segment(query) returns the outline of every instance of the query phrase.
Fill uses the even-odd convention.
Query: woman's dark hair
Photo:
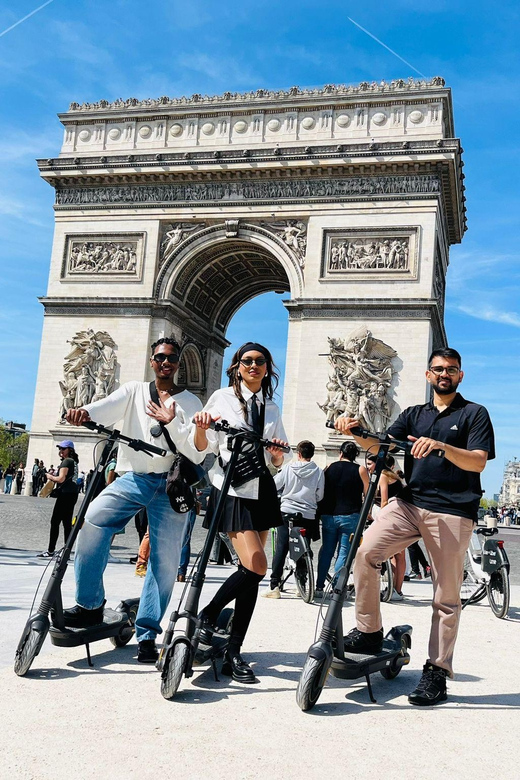
[[[245,354],[244,349],[251,342],[245,342],[233,355],[229,367],[225,370],[229,380],[229,386],[233,388],[242,408],[244,418],[247,422],[247,404],[241,393],[241,378],[239,370],[241,355]],[[264,398],[272,399],[278,385],[279,377],[271,354],[269,350],[262,346],[261,352],[266,359],[266,373],[262,380],[261,387]],[[251,347],[251,351],[259,351],[255,347]]]
[[[69,454],[66,456],[74,460],[75,463],[79,463],[79,457],[74,448],[66,448],[69,450]]]
[[[297,446],[297,450],[298,454],[300,454],[302,458],[306,459],[310,459],[314,456],[315,450],[315,446],[312,442],[307,440],[302,440],[304,441],[299,442]]]
[[[340,448],[340,452],[343,457],[353,462],[360,453],[360,450],[354,442],[344,442]]]
[[[153,353],[157,347],[161,344],[167,344],[175,348],[179,355],[181,351],[181,347],[177,341],[173,338],[165,337],[166,338],[161,338],[155,342],[151,346],[151,352]]]

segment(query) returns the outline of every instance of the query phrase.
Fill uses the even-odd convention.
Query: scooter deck
[[[50,626],[49,633],[52,644],[63,647],[73,647],[82,645],[110,637],[116,635],[124,624],[128,623],[129,619],[127,613],[105,608],[102,623],[86,628],[67,628],[61,629],[54,626]]]
[[[334,656],[332,662],[330,673],[335,677],[343,679],[358,679],[382,670],[391,665],[402,667],[410,662],[410,657],[408,653],[403,653],[401,642],[390,638],[383,639],[383,648],[379,653],[373,654],[350,653],[345,652],[344,657],[341,659]]]
[[[193,661],[193,666],[200,666],[211,661],[212,658],[215,659],[223,656],[229,640],[229,635],[225,634],[214,633],[211,645],[199,644],[198,648]]]

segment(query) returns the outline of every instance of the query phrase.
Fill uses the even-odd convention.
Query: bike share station
[[[82,425],[106,437],[102,452],[90,481],[70,534],[64,547],[57,554],[49,581],[45,589],[43,597],[36,611],[29,616],[15,654],[14,672],[19,676],[24,676],[30,669],[35,657],[39,654],[47,635],[50,635],[52,644],[63,647],[85,646],[89,666],[93,666],[90,654],[90,643],[109,638],[115,647],[123,647],[129,642],[135,631],[134,626],[140,599],[128,599],[121,602],[115,609],[104,608],[103,623],[86,628],[69,628],[65,626],[63,613],[62,592],[61,588],[72,550],[84,520],[88,507],[99,491],[104,479],[104,472],[116,443],[122,442],[134,450],[144,452],[151,456],[154,453],[163,457],[167,454],[165,450],[140,440],[130,439],[116,430],[112,430],[89,420]],[[33,607],[39,588],[39,584],[34,598]]]

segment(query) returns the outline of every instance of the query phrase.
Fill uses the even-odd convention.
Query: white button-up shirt
[[[137,473],[163,473],[169,471],[174,455],[169,453],[169,447],[163,435],[156,438],[151,435],[150,430],[159,423],[147,414],[148,404],[151,399],[148,382],[131,381],[123,385],[107,397],[82,407],[89,413],[92,420],[106,426],[116,426],[124,435],[134,439],[139,439],[168,451],[166,458],[155,454],[151,456],[143,452],[136,452],[121,442],[118,446],[118,452],[116,469],[118,473],[133,471]],[[191,422],[193,415],[203,407],[200,400],[191,392],[185,390],[163,401],[167,408],[175,402],[175,417],[166,427],[174,444],[179,451],[193,462],[201,463],[205,454],[198,451],[190,438],[193,426]]]
[[[213,393],[203,410],[214,416],[220,415],[221,420],[225,420],[233,427],[252,430],[251,419],[251,408],[253,394],[243,382],[241,388],[242,395],[247,404],[248,414],[248,419],[246,423],[241,405],[232,387],[220,389]],[[279,408],[272,400],[266,398],[263,438],[271,440],[275,438],[285,441],[287,440]],[[227,447],[227,436],[224,432],[208,429],[206,433],[208,441],[208,448],[202,453],[202,457],[210,451],[219,456],[225,466],[230,461],[231,453]],[[258,499],[259,478],[255,478],[235,489],[230,486],[229,495],[243,498]],[[217,488],[221,490],[224,479],[224,473],[217,458],[209,473],[212,484]],[[260,412],[263,401],[262,392],[257,393],[257,402]],[[263,449],[266,464],[271,462],[271,454]],[[284,462],[288,462],[292,458],[292,453],[284,453]],[[194,430],[190,439],[193,443]]]

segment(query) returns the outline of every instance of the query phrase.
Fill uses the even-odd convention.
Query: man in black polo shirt
[[[482,406],[465,400],[456,390],[463,377],[460,354],[452,348],[436,349],[430,357],[426,377],[433,390],[433,400],[425,404],[406,408],[388,429],[391,438],[414,441],[411,453],[405,456],[405,473],[407,488],[383,509],[365,534],[356,558],[355,578],[357,627],[347,634],[345,648],[348,652],[380,652],[383,638],[378,581],[382,562],[422,537],[430,558],[433,587],[433,612],[428,656],[419,685],[408,697],[410,703],[418,705],[436,704],[446,699],[446,676],[453,677],[452,661],[461,610],[460,591],[463,574],[463,564],[482,494],[479,475],[485,467],[487,460],[495,458],[493,429],[487,410]],[[339,417],[335,427],[345,435],[360,422],[352,418]],[[355,439],[363,448],[378,444],[375,439]]]

